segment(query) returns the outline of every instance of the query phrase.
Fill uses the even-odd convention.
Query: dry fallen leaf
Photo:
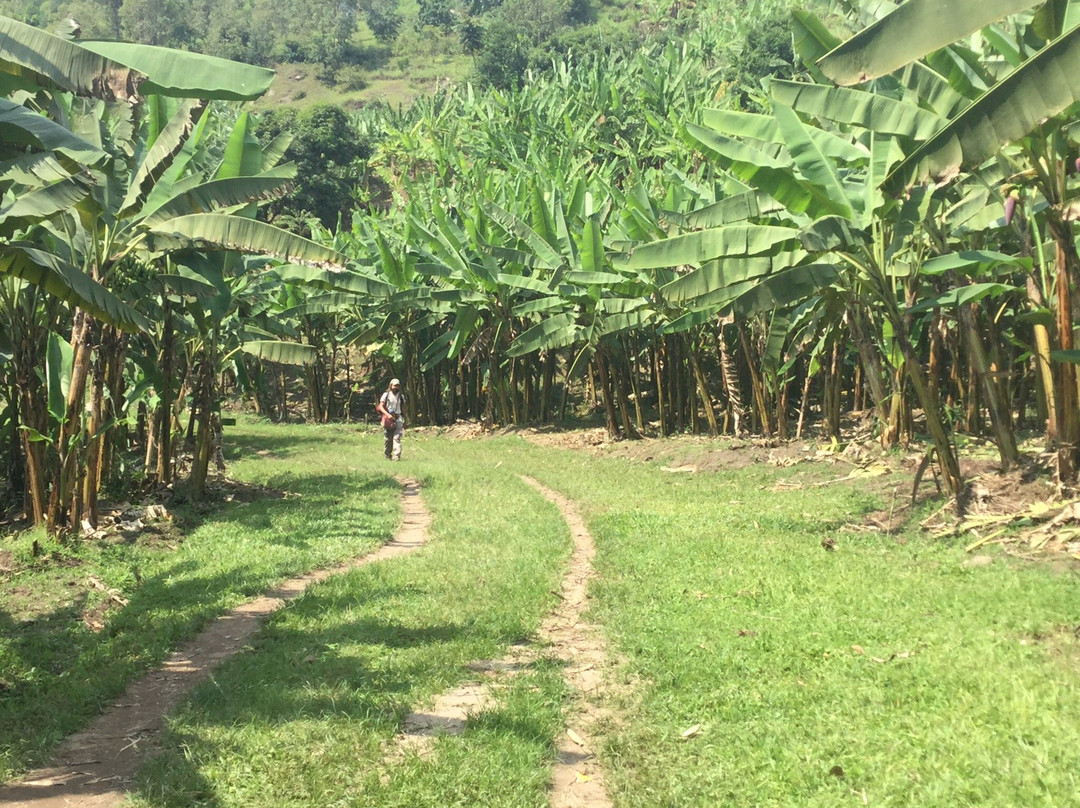
[[[572,729],[567,728],[567,733],[568,737],[577,745],[583,747],[585,746],[585,742],[583,738],[577,733]]]
[[[691,738],[696,736],[700,734],[701,730],[701,724],[696,724],[691,727],[685,730],[681,733],[681,737],[685,739]]]
[[[588,782],[593,778],[581,772],[576,772],[576,778],[578,782]]]
[[[853,652],[858,655],[864,655],[864,650],[861,646],[856,644],[851,646]]]

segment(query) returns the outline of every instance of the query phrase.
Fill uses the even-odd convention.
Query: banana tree
[[[1024,162],[1023,184],[1031,186],[1045,205],[1041,219],[1055,246],[1054,268],[1042,267],[1052,278],[1055,337],[1058,361],[1051,370],[1055,378],[1057,470],[1061,483],[1072,484],[1080,471],[1080,411],[1073,351],[1072,313],[1080,269],[1070,211],[1078,192],[1069,179],[1072,150],[1067,133],[1074,116],[1069,113],[1080,100],[1080,83],[1074,79],[1080,66],[1080,4],[1065,1],[1044,3],[1031,22],[1025,41],[1035,40],[1039,47],[1029,56],[1017,48],[1009,52],[1015,65],[910,153],[890,173],[884,186],[897,191],[931,179],[941,185],[994,159],[1006,147],[1018,148]],[[936,4],[911,1],[824,57],[819,67],[838,82],[857,83],[886,73],[925,55],[942,37],[966,36],[992,21],[1035,5],[1031,2],[968,3],[964,13],[951,15],[947,27],[926,10]]]

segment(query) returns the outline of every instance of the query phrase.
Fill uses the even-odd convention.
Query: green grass
[[[546,453],[531,452],[535,476],[582,501],[599,547],[595,616],[606,626],[640,687],[624,706],[627,724],[610,729],[608,755],[619,806],[828,806],[860,803],[864,794],[871,805],[920,806],[1062,806],[1080,803],[1080,647],[1071,631],[1080,621],[1078,574],[1003,559],[983,568],[966,568],[958,547],[932,544],[913,532],[901,538],[837,532],[846,522],[878,504],[855,488],[832,487],[774,493],[768,486],[781,472],[759,468],[712,476],[665,475],[654,469],[610,463],[566,464]],[[700,723],[702,734],[684,741],[680,731]],[[837,551],[827,552],[820,543],[836,537]]]
[[[85,543],[66,549],[60,562],[22,571],[0,587],[0,780],[46,760],[56,742],[82,725],[122,691],[128,681],[166,657],[170,650],[229,608],[264,591],[281,579],[359,555],[389,538],[398,522],[398,485],[381,470],[359,470],[328,462],[338,434],[320,430],[270,430],[264,426],[247,429],[247,449],[272,451],[282,459],[251,457],[236,461],[230,472],[251,481],[287,489],[297,496],[232,503],[205,517],[186,511],[192,529],[173,552],[167,544]],[[130,599],[126,608],[110,612],[104,630],[94,633],[81,618],[101,597],[100,593],[69,595],[84,591],[91,576]]]
[[[777,480],[809,481],[844,473],[817,463],[692,475],[664,473],[659,462],[635,463],[538,448],[513,438],[455,442],[407,433],[405,463],[389,466],[380,456],[379,436],[345,428],[244,426],[229,433],[244,453],[230,471],[247,479],[310,492],[319,478],[376,482],[389,470],[420,477],[434,519],[432,544],[417,553],[350,572],[317,586],[272,618],[246,651],[227,663],[172,718],[163,756],[143,769],[134,799],[139,806],[209,805],[542,806],[564,697],[559,667],[546,661],[518,678],[457,737],[441,738],[431,754],[386,763],[387,744],[406,713],[470,677],[468,661],[501,656],[508,644],[531,635],[548,608],[569,552],[568,532],[553,507],[517,477],[526,472],[577,501],[598,545],[591,615],[606,631],[618,660],[612,718],[599,727],[610,792],[616,806],[995,806],[1072,806],[1080,803],[1080,583],[1076,569],[998,557],[988,566],[966,567],[962,546],[932,542],[913,529],[899,536],[842,530],[887,503],[859,484],[773,490]],[[374,537],[390,523],[391,488],[340,496],[343,503],[366,502],[375,511],[354,513],[350,528]],[[288,507],[325,503],[306,496],[268,504],[297,521],[317,516]],[[214,576],[208,555],[190,558],[190,575]],[[252,503],[198,528],[225,530]],[[266,531],[259,519],[247,518],[242,527]]]
[[[223,666],[172,721],[168,753],[144,771],[136,804],[161,806],[274,804],[283,806],[344,805],[360,793],[370,805],[543,806],[562,696],[561,676],[551,663],[539,665],[498,695],[498,706],[479,715],[463,736],[441,738],[430,758],[411,754],[387,771],[384,747],[411,708],[429,703],[436,695],[476,675],[465,668],[469,661],[503,656],[509,644],[530,637],[549,608],[570,548],[568,530],[556,511],[515,476],[464,453],[443,452],[444,443],[406,438],[406,463],[388,466],[381,456],[381,434],[340,441],[334,449],[340,460],[372,471],[387,468],[418,476],[424,483],[423,496],[434,517],[431,544],[414,555],[355,570],[315,587],[273,618],[249,651]]]

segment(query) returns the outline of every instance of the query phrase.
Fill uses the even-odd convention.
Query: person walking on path
[[[402,437],[404,429],[404,395],[401,390],[401,381],[395,378],[391,380],[388,389],[382,393],[376,408],[380,414],[384,433],[384,454],[387,460],[401,461]]]

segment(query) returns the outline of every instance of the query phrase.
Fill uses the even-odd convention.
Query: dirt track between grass
[[[394,539],[372,553],[336,566],[287,580],[261,597],[240,606],[214,621],[210,626],[175,652],[162,666],[131,685],[122,697],[86,728],[70,737],[61,744],[50,767],[33,771],[20,780],[0,787],[0,804],[8,808],[63,808],[75,805],[90,808],[101,808],[122,804],[135,772],[157,752],[156,742],[164,726],[165,718],[197,684],[208,680],[216,667],[241,650],[268,616],[314,584],[355,568],[412,552],[427,541],[431,518],[421,499],[418,481],[401,478],[403,522]]]
[[[409,713],[385,760],[383,780],[388,780],[394,762],[407,753],[430,754],[438,736],[463,734],[471,714],[492,708],[496,703],[495,692],[517,674],[532,668],[540,654],[556,657],[563,665],[564,677],[572,692],[566,713],[567,731],[559,736],[549,791],[550,808],[611,808],[593,734],[601,714],[599,699],[607,657],[606,644],[598,628],[583,618],[588,599],[587,586],[594,573],[591,562],[595,554],[594,542],[573,502],[529,477],[521,478],[557,506],[570,529],[574,547],[567,572],[562,580],[557,608],[546,617],[538,630],[538,643],[514,645],[502,659],[477,661],[468,666],[483,678],[455,688],[440,695],[429,709]]]

